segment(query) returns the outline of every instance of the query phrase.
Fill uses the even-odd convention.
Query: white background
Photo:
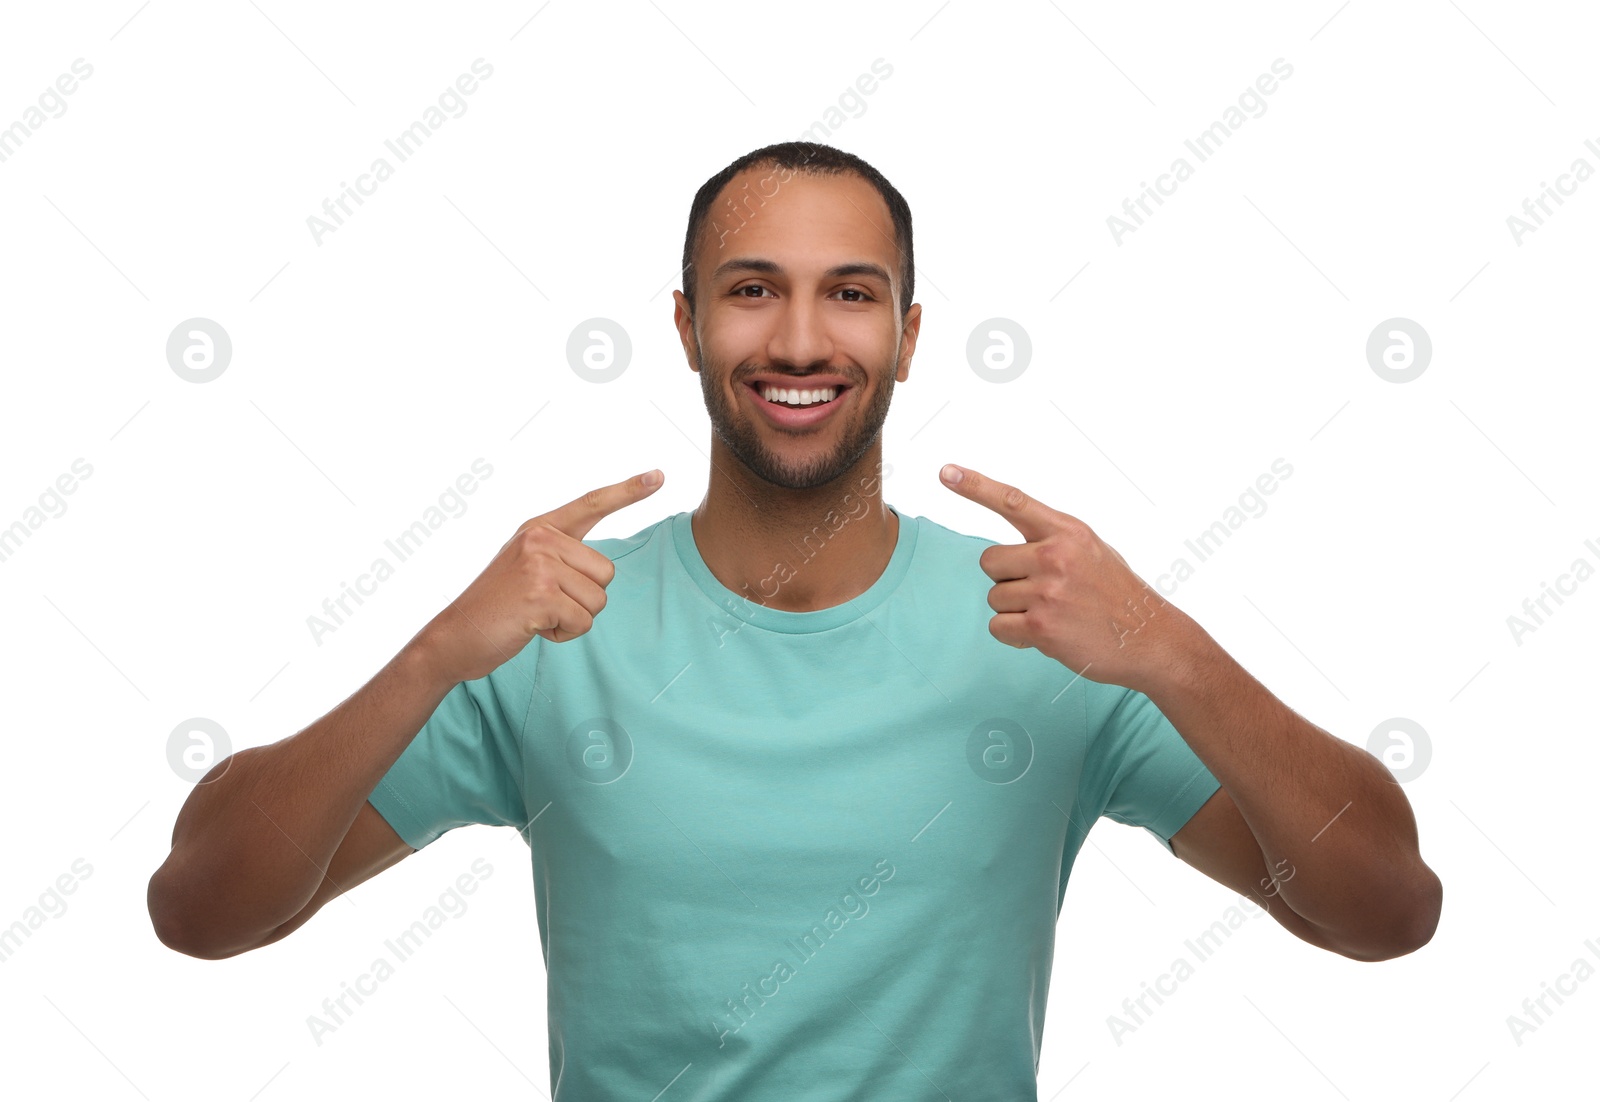
[[[153,937],[143,897],[189,787],[168,764],[168,735],[191,716],[220,722],[234,749],[287,737],[354,690],[472,578],[518,524],[589,489],[659,465],[664,489],[591,533],[621,537],[701,500],[710,427],[670,319],[689,201],[701,182],[748,149],[801,136],[881,57],[894,69],[827,140],[880,168],[913,207],[923,337],[884,430],[890,503],[960,530],[1020,543],[1004,522],[940,486],[936,469],[951,460],[1008,481],[1091,524],[1147,579],[1159,575],[1279,457],[1294,473],[1173,598],[1255,675],[1315,724],[1361,745],[1392,716],[1421,724],[1432,751],[1406,790],[1446,898],[1436,938],[1406,959],[1361,965],[1307,946],[1263,918],[1248,923],[1119,1045],[1106,1024],[1236,900],[1135,830],[1102,821],[1078,860],[1060,922],[1039,1098],[1232,1093],[1314,1099],[1504,1099],[1588,1078],[1600,982],[1585,982],[1518,1045],[1506,1023],[1600,938],[1587,832],[1598,756],[1589,704],[1600,581],[1588,580],[1518,643],[1506,620],[1600,541],[1591,475],[1598,180],[1587,181],[1520,243],[1506,220],[1581,156],[1600,169],[1594,12],[1584,6],[1457,3],[1093,7],[1076,3],[725,6],[660,0],[334,8],[286,0],[129,3],[7,6],[0,22],[0,127],[20,119],[79,57],[94,73],[0,167],[1,527],[19,520],[80,457],[93,471],[0,567],[9,747],[0,785],[7,830],[0,927],[21,919],[79,858],[93,870],[0,967],[4,1079],[98,1099],[543,1096],[549,1087],[542,971],[525,843],[511,830],[460,829],[324,911],[287,941],[219,963],[181,957]],[[431,541],[318,646],[306,621],[481,456],[495,472]],[[482,856],[494,870],[460,913],[319,1046],[306,1022]],[[494,75],[335,232],[316,242],[306,222],[481,57]],[[616,382],[594,386],[566,363],[567,335],[595,315],[626,327],[635,359]],[[234,343],[226,373],[196,386],[167,365],[167,335],[194,316],[216,320]],[[1029,331],[1034,360],[1016,381],[996,386],[967,363],[968,334],[995,316]],[[1425,327],[1434,356],[1419,379],[1397,385],[1368,365],[1368,334],[1395,316]],[[1206,163],[1184,149],[1281,57],[1294,72]],[[1195,174],[1120,244],[1105,220],[1181,155]]]

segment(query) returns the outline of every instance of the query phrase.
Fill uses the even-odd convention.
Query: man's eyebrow
[[[782,275],[783,269],[776,262],[763,258],[746,257],[731,259],[718,266],[709,277],[714,281],[726,274],[735,271],[771,275]],[[889,272],[879,264],[862,261],[855,261],[834,266],[823,273],[825,280],[857,276],[877,279],[887,286],[893,286]]]

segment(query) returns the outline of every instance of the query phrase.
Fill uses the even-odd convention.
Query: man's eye
[[[859,289],[848,288],[843,290],[839,293],[848,294],[860,295],[862,298],[854,299],[850,299],[845,301],[858,302],[870,301],[870,295]]]
[[[733,293],[736,295],[744,297],[759,297],[759,295],[754,296],[743,294],[749,291],[763,292],[767,289],[760,285],[751,284],[738,288]]]

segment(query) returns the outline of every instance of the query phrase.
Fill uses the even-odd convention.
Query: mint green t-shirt
[[[554,1102],[838,1102],[843,1099],[1015,1102],[1034,1099],[1057,920],[1073,860],[1098,817],[1144,828],[1165,844],[1220,785],[1145,694],[1085,679],[1034,649],[1014,649],[993,638],[980,552],[994,541],[900,515],[897,544],[882,576],[853,601],[809,613],[777,610],[722,586],[698,554],[687,511],[662,519],[630,537],[584,541],[616,563],[605,606],[586,635],[557,645],[539,638],[487,677],[455,686],[369,797],[374,807],[414,849],[468,823],[511,825],[529,844],[547,986],[550,1061]],[[832,518],[773,571],[765,600],[789,577],[831,570],[827,540],[851,518]]]

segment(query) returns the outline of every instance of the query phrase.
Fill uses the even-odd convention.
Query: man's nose
[[[819,364],[824,365],[831,361],[834,348],[821,307],[810,299],[790,299],[785,305],[783,314],[769,343],[768,353],[771,360],[797,366]]]

